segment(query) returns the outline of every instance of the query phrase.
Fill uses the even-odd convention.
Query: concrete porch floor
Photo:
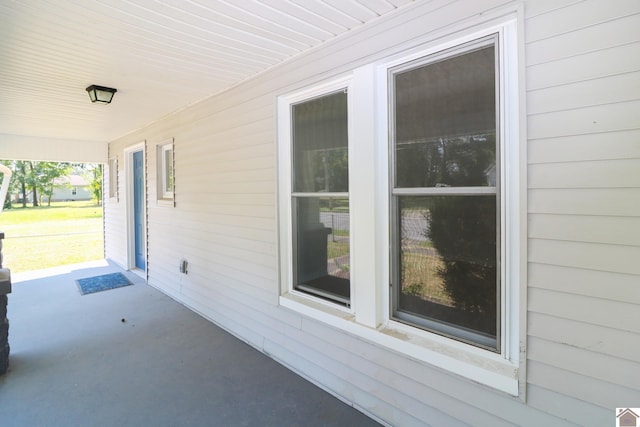
[[[8,316],[10,323],[9,339],[11,350],[9,371],[0,378],[0,427],[45,426],[155,426],[374,426],[376,422],[287,369],[150,286],[134,274],[123,272],[135,285],[81,296],[74,281],[80,278],[120,271],[118,267],[101,262],[13,275],[13,292],[9,295]]]

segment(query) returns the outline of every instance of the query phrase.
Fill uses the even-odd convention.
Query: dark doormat
[[[131,285],[133,284],[121,273],[114,273],[75,280],[82,295],[108,290]]]

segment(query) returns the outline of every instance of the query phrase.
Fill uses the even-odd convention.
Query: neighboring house
[[[93,197],[89,184],[85,178],[79,175],[68,175],[70,176],[61,177],[54,180],[54,189],[52,194],[51,201],[76,201],[91,200]],[[16,193],[11,196],[13,203],[22,203],[22,193]],[[31,203],[33,198],[32,191],[27,191],[27,202]],[[47,197],[39,194],[39,198],[45,198]]]
[[[91,200],[93,196],[91,192],[89,184],[85,178],[79,175],[70,175],[68,176],[61,177],[54,180],[54,188],[51,199],[53,201],[80,201]]]
[[[104,212],[106,257],[142,275],[153,286],[368,415],[392,426],[613,425],[617,408],[640,400],[640,255],[640,5],[639,1],[507,0],[416,1],[281,62],[212,96],[109,142],[101,157],[105,164]],[[334,211],[350,218],[343,226],[331,222]],[[116,108],[98,110],[116,118]],[[179,271],[186,259],[189,274]]]
[[[23,199],[21,193],[15,193],[10,195],[12,203],[22,203]],[[33,198],[31,193],[30,191],[27,195],[26,199],[27,203],[31,203]]]

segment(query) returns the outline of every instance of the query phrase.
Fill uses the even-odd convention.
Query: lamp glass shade
[[[112,99],[114,94],[117,90],[113,88],[104,87],[102,86],[92,85],[86,88],[86,89],[92,102],[110,103]]]

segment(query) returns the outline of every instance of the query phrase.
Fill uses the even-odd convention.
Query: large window
[[[524,138],[519,126],[520,107],[515,19],[436,43],[428,43],[353,70],[340,78],[278,98],[279,205],[281,305],[379,345],[516,395],[524,309],[520,287],[526,275],[526,220]]]
[[[496,38],[493,37],[403,64],[390,70],[392,170],[392,317],[397,320],[499,351],[500,296],[499,253],[500,249],[499,146],[497,131]]]
[[[327,300],[346,305],[350,305],[350,277],[348,173],[348,131],[347,94],[345,89],[291,105],[292,167],[293,186],[292,197],[293,243],[295,264],[293,277],[294,289],[314,295]]]

